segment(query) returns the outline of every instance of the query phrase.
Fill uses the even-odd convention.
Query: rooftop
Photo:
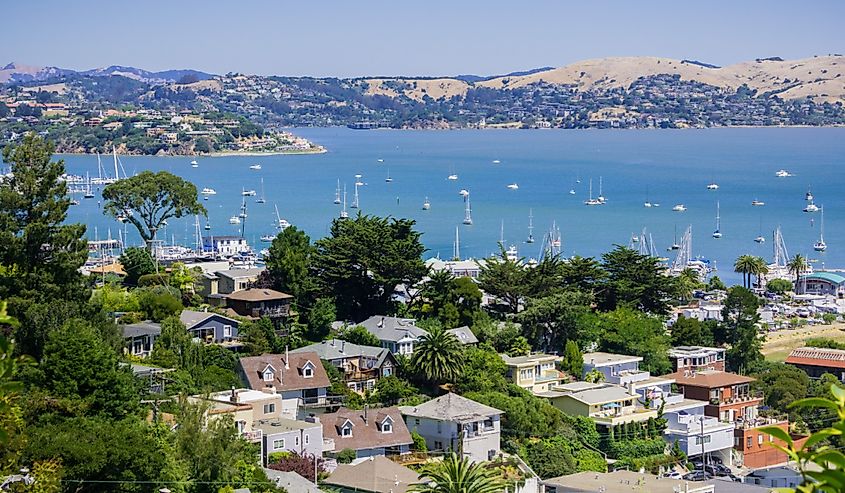
[[[444,395],[416,406],[403,406],[399,408],[402,414],[407,416],[428,418],[440,421],[450,421],[460,423],[479,421],[494,415],[500,415],[504,412],[450,392]]]
[[[805,275],[800,278],[804,280],[813,279],[823,280],[830,282],[834,284],[841,284],[845,283],[845,276],[837,273],[831,272],[822,271],[818,271],[811,274]]]
[[[719,388],[734,385],[748,383],[755,381],[754,378],[723,371],[713,370],[702,370],[700,371],[690,371],[678,372],[666,375],[664,377],[674,379],[678,385],[683,385],[696,387],[715,388]]]
[[[191,310],[183,310],[180,314],[180,321],[185,325],[188,330],[215,316],[225,319],[234,325],[239,325],[238,321],[222,315],[212,312],[203,312]]]
[[[322,425],[318,422],[311,422],[295,420],[280,417],[280,418],[255,420],[252,425],[253,429],[260,429],[266,435],[298,430],[303,430],[320,427]]]
[[[325,484],[342,487],[346,490],[377,493],[405,493],[412,485],[420,482],[418,474],[409,468],[398,464],[383,456],[374,456],[354,465],[350,464],[339,465],[335,471],[324,481]]]
[[[709,347],[699,346],[677,346],[669,349],[668,353],[670,357],[689,356],[703,356],[714,353],[725,352],[724,348]]]
[[[315,352],[322,360],[331,360],[367,356],[379,359],[379,364],[391,352],[384,348],[354,344],[346,341],[330,339],[291,351],[291,354],[306,352]]]
[[[631,394],[624,388],[618,385],[604,384],[596,387],[588,388],[578,391],[570,391],[565,394],[570,396],[574,399],[589,405],[597,405],[634,399],[639,396],[635,394]]]
[[[639,362],[643,361],[643,357],[600,352],[583,353],[583,360],[585,364],[589,364],[595,367],[599,367],[617,364]]]
[[[223,276],[232,279],[256,277],[265,270],[262,268],[251,268],[247,269],[235,269],[221,270],[214,273],[219,276]]]
[[[234,292],[225,296],[229,300],[252,302],[273,300],[292,299],[294,296],[270,289],[262,288],[247,288],[249,289]]]
[[[420,337],[428,333],[415,325],[415,319],[410,319],[375,315],[357,325],[362,326],[381,340],[386,341],[398,341],[410,334],[411,337]]]
[[[161,326],[157,323],[148,321],[125,325],[122,328],[123,338],[138,337],[148,335],[161,335]]]
[[[318,486],[300,475],[291,471],[278,471],[273,469],[263,468],[269,480],[278,486],[283,488],[289,493],[320,493],[321,491]]]
[[[333,440],[337,451],[349,448],[355,450],[365,450],[374,448],[391,447],[402,445],[409,445],[413,442],[398,407],[388,407],[359,410],[351,410],[343,407],[336,412],[322,415],[320,419],[323,429],[324,438]],[[392,433],[383,433],[380,428],[388,417],[392,423]],[[341,430],[348,421],[352,424],[352,436],[341,436]]]
[[[845,369],[845,350],[822,348],[804,347],[794,349],[784,361],[789,364],[799,364],[841,368]]]
[[[690,482],[665,478],[659,480],[656,476],[630,471],[621,470],[608,473],[588,472],[582,472],[545,480],[543,484],[555,487],[557,492],[588,493],[602,492],[607,493],[633,493],[638,492],[661,493],[676,493],[680,492],[693,493],[711,493],[715,491],[713,484]]]
[[[479,342],[477,338],[468,326],[463,326],[457,328],[449,329],[445,331],[452,334],[463,344],[475,344]]]
[[[272,386],[281,391],[309,389],[329,387],[330,383],[326,372],[318,355],[312,352],[285,354],[263,354],[259,356],[241,357],[239,361],[239,365],[251,388],[258,390]],[[309,363],[313,366],[313,377],[304,377],[303,368]],[[267,369],[271,369],[274,374],[272,381],[264,381],[263,372]]]
[[[518,366],[531,365],[543,362],[557,361],[562,358],[560,356],[541,353],[536,353],[525,356],[512,357],[505,354],[500,355],[505,363],[510,366]]]

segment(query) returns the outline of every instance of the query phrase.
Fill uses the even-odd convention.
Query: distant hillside
[[[104,76],[118,75],[146,82],[175,82],[183,80],[195,81],[211,79],[215,75],[189,69],[169,70],[157,72],[151,72],[140,68],[113,65],[108,67],[92,69],[85,71],[77,71],[55,67],[47,67],[31,66],[12,62],[0,69],[0,83],[13,82],[38,82],[69,75]]]
[[[500,77],[519,76],[529,75],[534,73],[552,70],[555,68],[553,67],[541,67],[543,68],[538,68],[521,71],[517,71],[502,75],[485,76],[471,75],[473,74],[458,75],[453,78],[470,83],[475,83]]]

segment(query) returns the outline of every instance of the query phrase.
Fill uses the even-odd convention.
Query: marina
[[[779,224],[792,254],[800,253],[815,261],[815,269],[845,267],[845,196],[845,174],[840,172],[845,154],[845,129],[721,129],[656,132],[522,131],[398,131],[356,132],[344,128],[296,129],[298,133],[330,149],[326,154],[262,157],[262,170],[248,171],[255,158],[236,156],[203,158],[200,178],[178,157],[120,157],[127,172],[164,169],[194,181],[209,215],[205,235],[241,235],[257,250],[262,236],[272,234],[273,203],[277,204],[285,219],[316,239],[328,234],[331,221],[348,211],[350,198],[359,208],[354,212],[415,218],[430,256],[448,257],[452,250],[455,226],[461,226],[462,256],[477,258],[496,252],[502,219],[522,257],[541,258],[547,232],[553,225],[561,231],[561,255],[599,256],[617,244],[628,245],[632,232],[647,228],[657,251],[667,251],[691,224],[698,233],[692,255],[712,259],[716,274],[728,282],[739,281],[731,268],[737,256],[748,253],[772,259],[771,233]],[[69,220],[87,223],[90,238],[96,226],[103,233],[123,229],[123,225],[102,215],[99,189],[94,199],[82,200],[70,209]],[[193,217],[173,220],[161,233],[178,244],[193,245]],[[66,155],[67,172],[80,177],[97,172],[97,156]],[[821,214],[802,212],[809,183],[816,203],[824,203],[824,252],[813,249],[820,238]],[[259,198],[263,178],[266,204],[251,199],[249,221],[238,216],[245,197]],[[584,207],[583,200],[588,199],[590,174],[594,183],[593,199],[607,197],[603,207]],[[364,186],[366,176],[386,176],[388,172],[377,160],[379,155],[389,162],[391,182],[378,179]],[[720,204],[720,239],[712,238],[716,193]],[[801,180],[775,177],[778,169],[788,169]],[[686,212],[672,212],[670,207],[656,207],[660,203],[684,205]],[[128,245],[140,243],[132,227],[128,228]],[[443,180],[446,174],[460,168],[460,180]],[[718,191],[705,189],[715,176],[720,177]],[[526,243],[531,225],[538,242]],[[519,182],[518,192],[506,187]],[[492,164],[495,155],[502,164]]]

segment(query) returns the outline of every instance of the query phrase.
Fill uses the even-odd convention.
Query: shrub
[[[794,285],[789,280],[783,279],[773,279],[767,283],[766,289],[769,292],[777,294],[784,294],[787,292],[792,291]]]
[[[627,459],[640,458],[664,453],[667,444],[663,440],[659,439],[637,439],[612,442],[609,447],[608,454],[612,457],[619,459]]]
[[[411,447],[413,451],[419,452],[423,452],[423,453],[427,452],[427,445],[424,438],[415,430],[412,429],[411,436],[413,443]]]
[[[169,275],[165,274],[160,274],[152,273],[154,274],[149,274],[141,275],[138,279],[136,284],[140,287],[163,286],[167,286],[170,284],[169,279]]]
[[[337,453],[336,458],[337,462],[341,464],[350,464],[353,460],[357,458],[357,454],[355,450],[350,449],[346,448],[348,449],[344,449]]]

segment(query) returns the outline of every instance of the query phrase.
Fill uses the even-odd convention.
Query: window
[[[384,367],[382,371],[382,375],[385,377],[393,375],[392,374],[392,368],[388,367]]]
[[[443,443],[439,441],[434,441],[434,450],[443,450]]]
[[[769,442],[772,443],[773,443],[774,439],[774,437],[770,435],[769,438]]]
[[[696,436],[695,439],[695,444],[698,445],[710,443],[712,437],[710,435],[709,435],[702,436]]]
[[[224,325],[223,328],[223,337],[231,337],[232,335],[232,329],[231,325]]]
[[[420,420],[419,418],[415,418],[414,420],[414,424],[417,428],[420,424]]]
[[[305,378],[309,378],[313,377],[313,369],[309,366],[307,366],[303,368],[303,377]]]
[[[490,431],[494,429],[494,421],[492,417],[484,420],[483,425],[483,430],[487,430]]]
[[[437,423],[437,432],[438,434],[442,433],[442,423],[443,422],[439,421]]]
[[[263,410],[264,414],[274,413],[275,411],[275,403],[271,403],[267,404],[263,404]]]
[[[392,433],[392,422],[389,421],[385,421],[382,425],[382,433]]]
[[[346,426],[341,429],[341,436],[344,437],[351,437],[352,435],[352,430],[351,426]]]
[[[277,450],[284,449],[285,447],[285,439],[283,438],[279,439],[273,440],[273,450]]]
[[[274,375],[272,371],[268,370],[263,373],[263,380],[266,382],[270,382],[274,380]]]
[[[305,436],[304,434],[304,441],[305,445],[308,445],[310,441],[310,436],[306,434]]]
[[[764,439],[764,438],[763,434],[758,434],[758,446],[762,446]]]
[[[746,442],[746,448],[751,448],[752,446],[752,437],[748,436]]]
[[[300,440],[298,436],[296,436],[295,439],[295,446],[299,446],[300,444]]]

